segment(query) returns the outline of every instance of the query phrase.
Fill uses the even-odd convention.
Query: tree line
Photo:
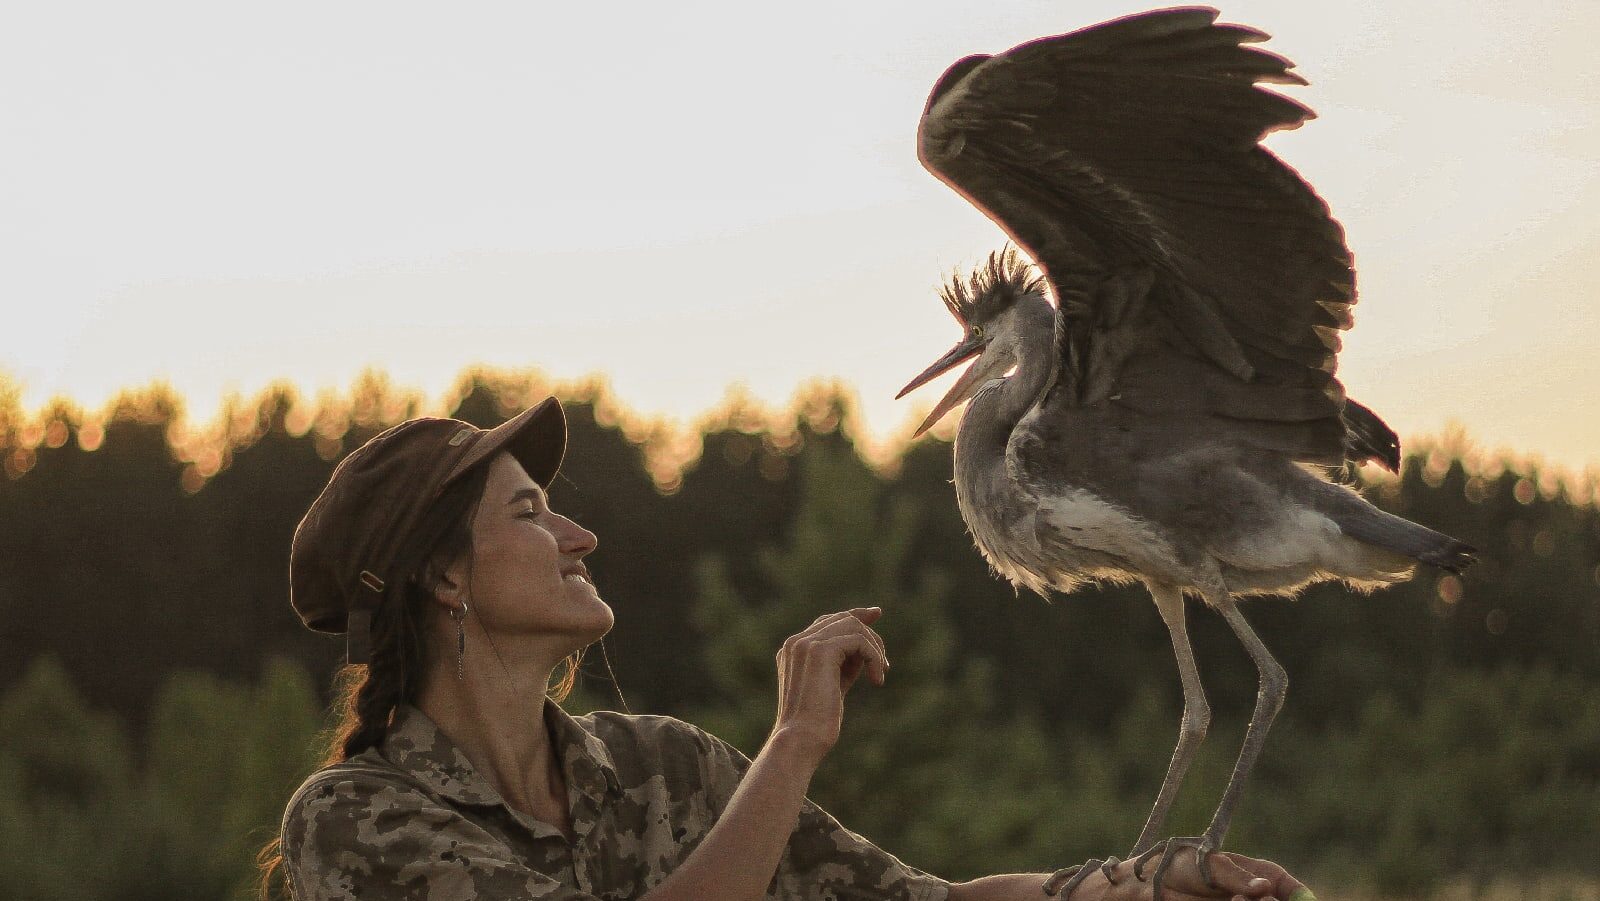
[[[985,570],[954,507],[948,443],[923,439],[886,466],[869,466],[851,440],[849,394],[823,390],[798,400],[791,420],[728,414],[697,436],[700,451],[681,469],[666,468],[645,430],[594,389],[568,390],[569,452],[551,502],[601,537],[590,567],[618,618],[604,656],[591,652],[575,707],[617,706],[692,719],[753,754],[771,721],[776,644],[826,610],[876,603],[896,666],[887,687],[853,693],[847,733],[813,788],[819,803],[908,862],[952,879],[1016,867],[1048,869],[1095,854],[1122,853],[1137,832],[1174,743],[1181,698],[1165,628],[1142,590],[1106,587],[1046,601],[1014,593]],[[60,401],[29,418],[0,399],[0,599],[7,626],[0,634],[0,729],[12,737],[0,753],[0,819],[60,833],[55,856],[11,857],[0,868],[49,886],[63,872],[123,873],[72,897],[156,897],[220,897],[241,887],[243,838],[271,828],[289,791],[307,771],[340,641],[304,631],[287,606],[287,552],[293,528],[344,452],[423,407],[420,399],[369,375],[344,396],[311,404],[283,385],[233,406],[210,436],[185,431],[180,399],[160,388],[126,394],[97,416]],[[1477,459],[1455,439],[1408,454],[1401,475],[1370,487],[1379,505],[1477,545],[1484,561],[1460,578],[1424,570],[1410,583],[1365,597],[1324,585],[1293,601],[1248,601],[1244,609],[1290,674],[1291,694],[1229,838],[1232,845],[1389,892],[1424,892],[1441,880],[1557,870],[1600,879],[1592,854],[1600,835],[1600,521],[1592,491],[1531,467]],[[1197,611],[1190,628],[1217,723],[1181,799],[1174,828],[1201,827],[1224,781],[1255,691],[1255,669],[1219,618]],[[526,373],[465,372],[450,415],[488,428],[549,389]],[[123,861],[90,833],[110,823],[138,839]],[[180,879],[160,863],[188,855],[217,862]]]

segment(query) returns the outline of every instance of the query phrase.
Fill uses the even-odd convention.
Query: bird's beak
[[[965,401],[976,391],[976,387],[986,381],[985,375],[987,367],[973,365],[961,376],[920,425],[912,437],[920,436],[951,410]],[[958,344],[910,382],[896,395],[897,399],[983,351],[987,345],[987,340],[970,336]]]

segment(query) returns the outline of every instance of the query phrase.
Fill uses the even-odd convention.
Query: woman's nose
[[[598,542],[597,536],[570,519],[562,517],[564,525],[561,543],[561,552],[583,556],[592,552],[596,549]]]

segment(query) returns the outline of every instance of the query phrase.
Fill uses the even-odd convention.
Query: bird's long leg
[[[1151,583],[1149,587],[1157,607],[1169,630],[1184,692],[1184,708],[1178,742],[1158,797],[1130,857],[1135,857],[1153,848],[1186,773],[1209,727],[1210,714],[1186,629],[1184,602],[1181,590],[1169,585]],[[1044,885],[1044,893],[1052,896],[1061,891],[1066,896],[1098,867],[1110,882],[1115,882],[1113,867],[1121,861],[1114,857],[1103,860],[1096,859],[1082,865],[1057,870]],[[1154,889],[1158,901],[1164,869],[1158,869]],[[1135,872],[1142,879],[1142,862]]]
[[[1210,711],[1199,675],[1186,628],[1184,602],[1181,590],[1167,585],[1151,585],[1150,589],[1157,607],[1169,630],[1183,688],[1184,704],[1179,737],[1165,778],[1154,806],[1129,857],[1138,857],[1156,844],[1179,788],[1200,745],[1206,736],[1210,721]]]
[[[1207,602],[1221,613],[1257,665],[1259,676],[1258,696],[1236,765],[1211,823],[1203,835],[1196,838],[1172,839],[1152,847],[1135,858],[1134,874],[1143,879],[1143,866],[1158,853],[1161,857],[1153,877],[1154,889],[1158,897],[1165,874],[1178,847],[1190,847],[1195,850],[1200,871],[1208,883],[1212,883],[1207,854],[1220,848],[1227,832],[1232,813],[1251,770],[1264,746],[1266,735],[1283,702],[1287,689],[1287,676],[1240,612],[1226,588],[1204,589]]]
[[[1208,592],[1208,601],[1217,608],[1255,662],[1259,673],[1259,684],[1256,704],[1246,732],[1240,754],[1221,801],[1205,836],[1213,851],[1220,846],[1228,829],[1232,813],[1251,770],[1264,746],[1267,733],[1282,704],[1287,691],[1287,674],[1274,658],[1239,610],[1228,593],[1224,591],[1217,597]]]

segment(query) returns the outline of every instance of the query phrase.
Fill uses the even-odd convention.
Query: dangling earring
[[[464,626],[464,621],[469,612],[467,604],[463,601],[459,609],[452,609],[449,614],[456,622],[458,634],[457,660],[458,680],[464,680],[464,647],[465,643]]]

